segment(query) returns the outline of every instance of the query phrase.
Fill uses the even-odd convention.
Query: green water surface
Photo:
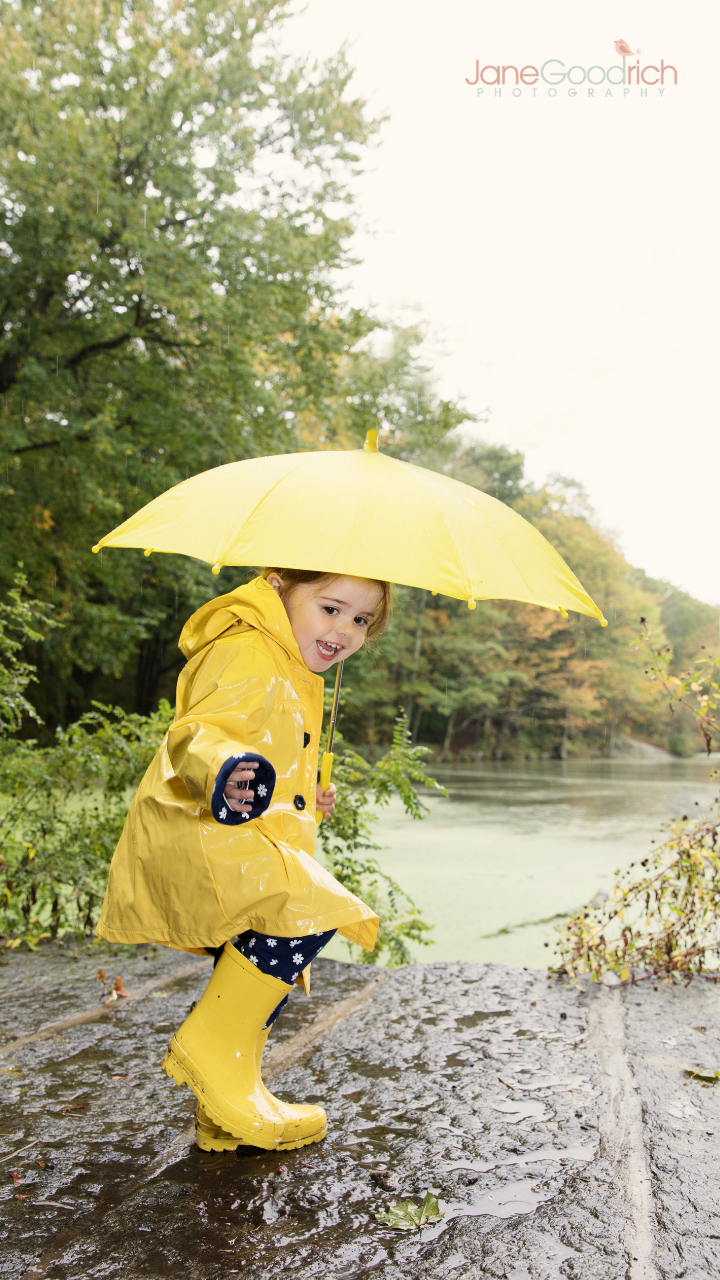
[[[557,922],[550,917],[578,908],[600,890],[611,890],[615,869],[647,855],[653,838],[661,841],[663,824],[684,814],[708,814],[719,785],[709,777],[718,761],[699,757],[688,760],[657,757],[651,760],[579,760],[461,767],[436,771],[439,779],[449,789],[449,796],[428,798],[429,816],[422,822],[407,820],[398,802],[381,811],[377,832],[383,866],[411,895],[434,926],[435,946],[414,948],[417,959],[491,961],[517,966],[542,967],[550,960]],[[348,960],[348,946],[336,938],[324,954]]]

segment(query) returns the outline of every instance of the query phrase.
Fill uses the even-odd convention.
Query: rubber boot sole
[[[255,1124],[249,1119],[246,1127],[238,1117],[225,1115],[207,1094],[205,1078],[192,1061],[173,1037],[162,1063],[163,1069],[176,1085],[185,1085],[191,1090],[210,1118],[219,1128],[225,1137],[239,1145],[246,1145],[266,1150],[289,1149],[282,1146],[282,1135],[270,1140],[258,1130],[262,1128],[262,1117]],[[222,1150],[231,1149],[226,1146],[202,1148],[210,1150]],[[233,1133],[233,1127],[243,1129],[240,1134]]]
[[[252,1147],[258,1144],[245,1142],[229,1133],[214,1122],[209,1113],[201,1117],[196,1115],[195,1127],[197,1144],[202,1150],[218,1152],[236,1150],[244,1146]],[[286,1151],[295,1149],[318,1142],[325,1138],[327,1134],[327,1124],[321,1131],[297,1140],[285,1143],[280,1141],[275,1149],[279,1151]],[[206,1110],[203,1104],[199,1104],[199,1108]]]

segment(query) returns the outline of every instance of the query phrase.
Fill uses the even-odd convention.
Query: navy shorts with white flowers
[[[268,936],[249,929],[234,941],[234,946],[262,972],[278,979],[292,986],[302,970],[311,962],[334,935],[335,930],[292,939]]]
[[[249,930],[235,939],[233,945],[263,973],[273,976],[290,985],[294,984],[301,971],[311,962],[334,935],[336,931],[332,930],[312,935],[290,939],[265,935]],[[265,1024],[265,1028],[269,1027],[278,1017],[288,1000],[287,994],[272,1013]]]

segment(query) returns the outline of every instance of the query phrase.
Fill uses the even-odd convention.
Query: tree
[[[20,546],[35,590],[53,601],[66,624],[50,648],[51,680],[41,671],[47,717],[64,723],[98,685],[98,672],[116,681],[137,655],[137,703],[146,711],[156,698],[166,650],[183,617],[217,586],[203,567],[178,560],[89,554],[99,535],[188,473],[237,458],[299,446],[299,421],[310,405],[316,414],[337,388],[337,363],[373,324],[360,313],[338,309],[334,279],[346,256],[350,224],[344,183],[375,126],[347,91],[350,74],[342,53],[321,66],[279,57],[272,47],[272,33],[289,9],[284,0],[200,0],[166,5],[138,0],[127,6],[71,0],[4,3],[0,9],[0,195],[4,219],[0,283],[0,474],[3,492],[0,579],[10,584]]]

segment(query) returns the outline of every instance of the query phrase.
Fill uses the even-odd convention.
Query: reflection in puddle
[[[424,1230],[421,1234],[421,1239],[425,1242],[435,1239],[447,1228],[452,1220],[462,1217],[477,1217],[484,1216],[503,1219],[535,1213],[536,1208],[552,1198],[552,1193],[541,1189],[531,1178],[503,1185],[481,1194],[469,1203],[440,1201],[440,1207],[444,1214],[443,1221],[435,1226]]]
[[[501,1103],[493,1104],[491,1109],[508,1115],[512,1124],[526,1118],[535,1118],[543,1121],[551,1118],[552,1112],[546,1111],[544,1103],[537,1101],[529,1101],[514,1100]]]
[[[487,1172],[497,1167],[515,1164],[527,1165],[544,1161],[552,1161],[561,1162],[567,1160],[586,1162],[592,1160],[596,1153],[596,1147],[576,1144],[563,1148],[554,1148],[550,1146],[544,1146],[527,1153],[516,1154],[504,1159],[498,1159],[484,1163],[467,1160],[456,1161],[445,1165],[444,1169],[448,1171],[464,1169],[480,1173]]]

